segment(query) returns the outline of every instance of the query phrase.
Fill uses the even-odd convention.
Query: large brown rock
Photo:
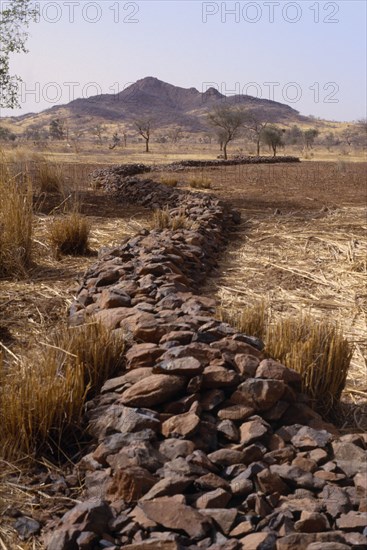
[[[194,357],[184,357],[182,358],[174,359],[162,361],[162,362],[157,364],[153,369],[154,374],[155,373],[180,375],[185,376],[195,376],[200,374],[203,372],[204,368],[200,362]]]
[[[135,369],[141,367],[153,367],[155,360],[161,356],[164,350],[155,344],[153,343],[143,343],[139,344],[134,344],[126,353],[127,369]]]
[[[219,488],[212,491],[205,493],[196,500],[196,507],[200,509],[211,508],[223,508],[227,505],[231,498],[231,494],[222,488]]]
[[[336,441],[332,444],[334,455],[334,459],[338,467],[342,470],[349,476],[353,476],[359,473],[365,473],[367,470],[367,452],[353,443],[340,441]]]
[[[321,532],[329,530],[330,526],[327,517],[323,514],[317,512],[313,512],[303,511],[301,514],[300,520],[296,522],[294,526],[296,531],[306,533],[314,533]]]
[[[210,528],[211,522],[196,510],[189,506],[177,502],[173,497],[162,497],[150,501],[138,503],[148,517],[163,527],[180,532],[182,531],[195,540],[203,538]]]
[[[202,387],[205,389],[220,388],[226,388],[238,385],[240,379],[237,373],[223,367],[209,365],[209,366],[205,368],[203,375]]]
[[[296,447],[302,450],[311,450],[317,448],[324,448],[327,444],[331,442],[332,438],[332,434],[331,434],[325,430],[316,430],[307,426],[303,426],[298,432],[291,440],[292,444]]]
[[[90,532],[95,534],[101,536],[107,527],[109,522],[112,518],[112,512],[107,503],[99,499],[92,499],[77,505],[64,515],[60,521],[60,527],[51,534],[47,543],[47,550],[72,550],[78,547],[76,542],[81,533],[86,532]]]
[[[152,375],[138,382],[124,392],[119,401],[125,405],[143,407],[149,407],[163,403],[176,396],[186,387],[186,381],[183,377],[161,374],[155,374],[157,375]]]
[[[275,547],[276,535],[273,533],[268,533],[264,532],[262,533],[251,533],[240,539],[242,545],[242,549],[245,550],[249,549],[254,550],[273,550]]]
[[[163,422],[161,430],[163,435],[166,437],[180,437],[186,438],[192,436],[197,430],[199,426],[200,422],[200,417],[192,412],[189,412],[178,415],[176,415]]]
[[[133,370],[128,372],[121,376],[107,380],[107,381],[103,386],[100,393],[116,392],[120,392],[128,387],[152,374],[152,367],[143,367],[141,368],[137,368]]]
[[[202,515],[212,517],[214,522],[219,528],[223,534],[227,535],[229,534],[238,514],[237,510],[233,508],[207,508],[199,510]]]
[[[287,384],[293,385],[300,390],[301,388],[302,378],[300,374],[294,370],[286,367],[280,363],[272,359],[264,359],[257,368],[256,373],[256,378],[283,380]]]
[[[252,407],[258,411],[264,411],[269,409],[281,399],[284,393],[286,386],[282,380],[266,380],[255,378],[249,378],[239,386],[236,392],[232,395],[231,400],[244,405]]]
[[[140,467],[129,467],[122,470],[118,470],[115,474],[107,491],[107,497],[110,501],[119,500],[121,499],[128,503],[132,503],[137,501],[153,487],[158,479],[145,469]]]
[[[240,441],[242,445],[247,445],[260,438],[266,434],[269,430],[269,425],[260,418],[256,418],[256,419],[248,421],[240,425]]]
[[[143,409],[137,409],[115,404],[117,405],[112,405],[94,420],[92,420],[87,430],[98,439],[106,435],[112,434],[116,432],[120,432],[124,434],[135,432],[146,429],[151,429],[158,432],[161,424],[155,414]]]
[[[367,512],[364,513],[355,511],[351,511],[346,514],[342,514],[337,520],[336,523],[337,527],[344,530],[357,531],[363,531],[367,526]]]

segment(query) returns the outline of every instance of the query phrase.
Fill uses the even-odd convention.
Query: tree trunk
[[[277,146],[275,145],[272,146],[273,152],[273,157],[276,157]]]
[[[149,139],[145,139],[146,151],[144,152],[149,153]]]
[[[257,156],[260,156],[260,136],[257,140]]]
[[[227,158],[227,143],[223,143],[223,155],[225,160],[227,160],[228,156]]]

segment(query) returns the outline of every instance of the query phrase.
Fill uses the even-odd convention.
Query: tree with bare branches
[[[249,131],[251,141],[253,141],[256,145],[256,152],[257,156],[260,156],[260,150],[262,138],[262,134],[269,123],[266,117],[260,112],[254,110],[250,110],[245,113],[246,119],[244,123],[245,130]]]
[[[209,125],[213,127],[216,131],[219,142],[222,144],[223,155],[225,160],[227,160],[227,147],[230,141],[231,141],[238,137],[241,129],[245,121],[245,114],[243,110],[229,106],[219,106],[207,115]]]
[[[135,125],[137,129],[139,134],[142,136],[145,141],[145,148],[146,146],[145,152],[149,154],[149,143],[151,135],[152,129],[152,125],[153,121],[151,119],[147,118],[148,119],[143,119],[135,121]]]

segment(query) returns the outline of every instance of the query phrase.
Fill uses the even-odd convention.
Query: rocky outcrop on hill
[[[129,341],[125,369],[106,382],[101,392],[87,407],[88,430],[95,443],[77,467],[84,480],[84,500],[73,508],[51,529],[47,543],[47,550],[109,549],[142,550],[273,550],[342,550],[365,547],[367,438],[360,435],[340,436],[334,426],[324,422],[301,392],[301,380],[298,373],[265,356],[262,341],[237,331],[214,317],[215,301],[194,293],[205,276],[215,265],[228,233],[238,217],[212,196],[189,193],[181,193],[148,180],[142,181],[127,178],[115,186],[116,196],[143,204],[170,204],[172,215],[184,211],[195,224],[192,229],[143,231],[120,246],[102,253],[97,264],[86,273],[71,312],[71,323],[76,325],[92,318],[106,325],[112,331],[125,334]]]

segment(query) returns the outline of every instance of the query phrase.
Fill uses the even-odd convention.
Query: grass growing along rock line
[[[202,177],[200,178],[191,178],[189,181],[189,185],[191,188],[198,189],[210,189],[211,187],[211,180],[207,178]]]
[[[266,338],[266,351],[285,365],[297,371],[302,375],[303,385],[303,391],[311,397],[318,411],[325,416],[329,416],[335,413],[345,386],[353,352],[353,347],[344,336],[341,330],[338,326],[327,321],[319,321],[308,315],[300,315],[300,316],[281,319],[273,326],[268,327]]]
[[[1,198],[0,205],[0,277],[15,277],[24,275],[32,260],[32,242],[33,222],[32,199],[32,187],[26,177],[23,182],[18,182],[16,176],[12,176],[2,163],[0,177],[0,194]]]
[[[226,308],[222,307],[218,308],[218,315],[221,321],[227,322],[238,329],[239,331],[249,335],[254,336],[263,340],[265,337],[269,319],[269,307],[264,300],[251,306],[246,306],[242,308]]]
[[[0,420],[2,428],[0,434],[0,447],[3,460],[8,460],[35,455],[39,452],[49,449],[67,449],[69,443],[75,444],[76,436],[80,432],[83,410],[86,399],[94,395],[108,378],[122,367],[124,360],[125,341],[121,335],[117,336],[98,323],[92,323],[78,327],[62,327],[56,331],[50,340],[40,343],[40,348],[33,356],[7,365],[2,360],[0,364]]]
[[[320,321],[314,318],[310,314],[284,317],[272,323],[270,312],[271,304],[262,301],[253,305],[242,308],[219,308],[218,313],[220,319],[230,324],[243,333],[260,338],[265,342],[265,352],[271,357],[277,360],[286,366],[295,370],[302,375],[303,391],[310,396],[315,407],[321,414],[327,416],[334,415],[345,386],[354,348],[344,336],[340,327],[327,321]]]
[[[77,210],[68,214],[64,214],[54,219],[50,225],[48,231],[49,240],[56,253],[60,254],[82,255],[87,253],[88,249],[90,230],[90,225],[84,216],[81,215]]]
[[[155,210],[153,214],[153,223],[154,229],[161,229],[159,230],[168,229],[174,230],[181,229],[193,229],[196,227],[197,223],[186,215],[184,211],[181,211],[176,214],[172,214],[169,208],[167,206],[166,208]]]

